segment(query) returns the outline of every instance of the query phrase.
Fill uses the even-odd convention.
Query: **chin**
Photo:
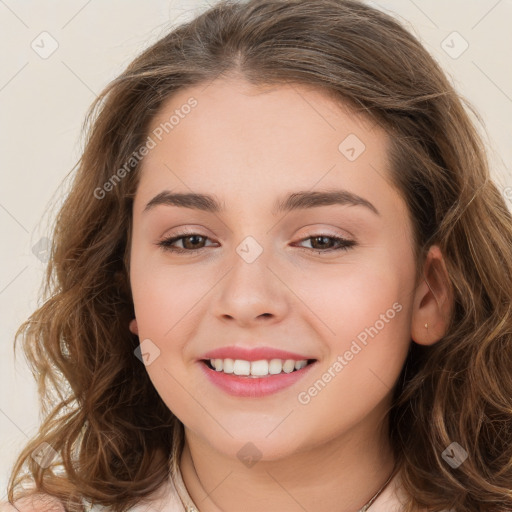
[[[256,462],[261,461],[274,461],[286,458],[298,453],[304,448],[303,443],[296,442],[283,432],[279,433],[279,427],[269,435],[272,429],[266,429],[264,431],[253,429],[246,429],[237,432],[227,426],[227,430],[231,433],[233,437],[226,434],[219,437],[211,438],[211,430],[205,433],[203,440],[214,449],[228,458],[237,459],[249,467]]]

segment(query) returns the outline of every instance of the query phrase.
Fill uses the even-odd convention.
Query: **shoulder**
[[[58,499],[52,496],[40,493],[26,496],[18,500],[13,504],[6,502],[0,502],[0,512],[66,512],[64,507]]]

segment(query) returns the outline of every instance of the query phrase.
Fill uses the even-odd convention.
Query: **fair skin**
[[[130,263],[130,278],[136,317],[129,327],[141,340],[149,339],[161,352],[145,369],[164,402],[184,424],[186,441],[180,465],[188,491],[201,512],[256,512],[295,512],[318,510],[353,512],[363,506],[386,480],[394,466],[386,422],[393,391],[411,343],[434,344],[446,331],[450,300],[444,263],[438,247],[431,247],[423,272],[425,278],[416,284],[410,218],[404,201],[388,180],[387,136],[380,126],[335,105],[324,93],[301,86],[256,88],[239,78],[229,78],[181,91],[167,101],[151,124],[150,131],[165,121],[193,95],[199,104],[145,156],[134,202]],[[206,380],[198,358],[207,351],[229,345],[249,347],[265,345],[306,355],[317,360],[306,377],[279,392],[259,398],[231,396]],[[362,205],[332,204],[272,214],[274,202],[298,191],[324,191],[342,188],[369,201],[380,214]],[[392,310],[374,337],[306,405],[297,399],[325,374],[364,329],[374,325]],[[147,202],[163,191],[211,194],[226,208],[218,213],[161,204],[143,212]],[[367,148],[352,162],[337,148],[348,135],[355,133]],[[264,251],[250,264],[241,257],[236,247],[250,235]],[[173,244],[189,254],[166,252],[157,242],[177,234],[183,227],[203,238],[185,237]],[[258,449],[262,458],[249,468],[236,454],[249,441]],[[335,252],[336,242],[315,237],[341,237],[355,242],[354,246]]]

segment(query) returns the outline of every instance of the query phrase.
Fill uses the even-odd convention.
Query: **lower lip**
[[[253,378],[248,376],[239,376],[232,374],[227,374],[221,371],[217,371],[210,369],[204,361],[199,361],[202,369],[208,379],[214,384],[227,393],[233,396],[254,398],[268,396],[291,386],[308,374],[312,366],[316,365],[316,361],[299,370],[294,371],[290,373],[282,373],[275,375],[271,375],[264,377]]]

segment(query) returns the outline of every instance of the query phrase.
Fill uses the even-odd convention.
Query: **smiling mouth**
[[[250,361],[239,359],[207,359],[201,361],[211,370],[223,374],[249,378],[269,378],[275,375],[289,374],[297,372],[317,361],[315,359],[296,360],[290,359],[285,360],[281,359],[277,359]]]

